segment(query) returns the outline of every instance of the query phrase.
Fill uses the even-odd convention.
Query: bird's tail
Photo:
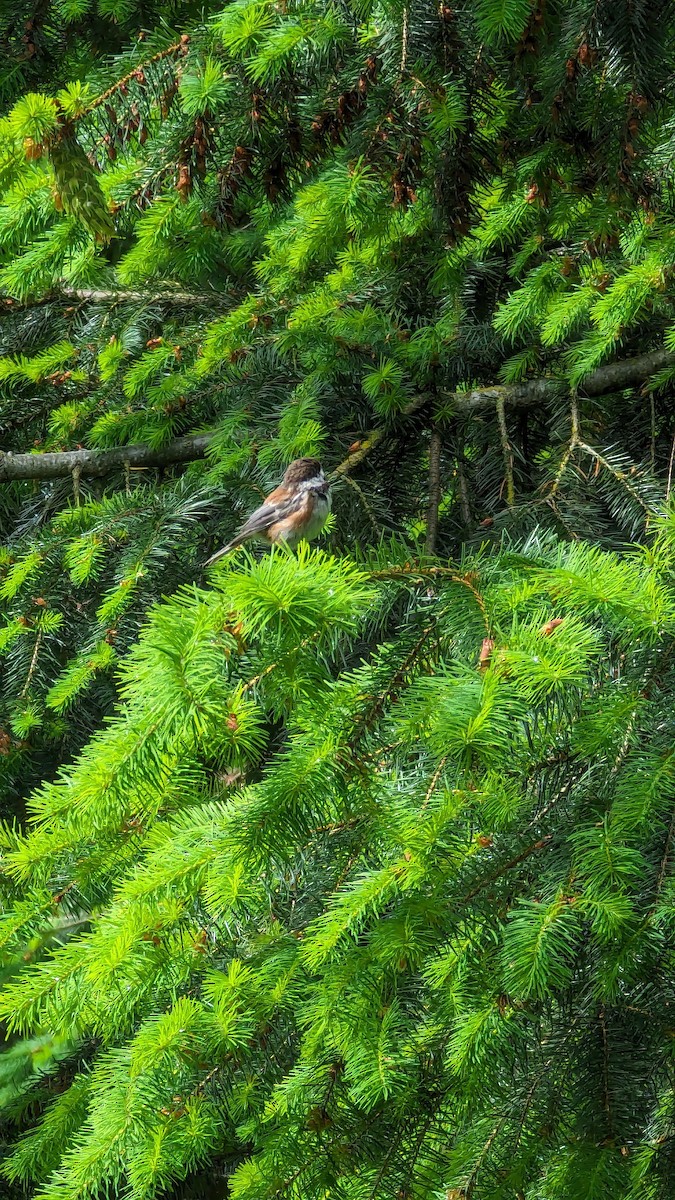
[[[204,562],[203,566],[207,567],[212,565],[226,555],[232,550],[242,543],[235,539],[218,551]]]

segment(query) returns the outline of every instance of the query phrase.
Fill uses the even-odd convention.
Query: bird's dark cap
[[[301,458],[291,463],[286,470],[284,476],[284,484],[298,484],[318,476],[322,473],[322,469],[320,461],[314,458]]]

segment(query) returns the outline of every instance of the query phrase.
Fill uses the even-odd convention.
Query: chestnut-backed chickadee
[[[303,540],[310,540],[316,537],[323,527],[331,509],[330,483],[326,480],[320,462],[313,458],[300,458],[290,464],[286,470],[281,484],[268,495],[261,506],[253,512],[230,542],[206,561],[205,566],[210,565],[232,550],[253,538],[259,538],[270,543],[282,542],[293,549]]]

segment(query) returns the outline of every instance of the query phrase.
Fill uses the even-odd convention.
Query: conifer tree
[[[136,6],[132,0],[50,0],[0,7],[0,45],[9,64],[0,93],[0,427],[1,434],[0,979],[0,1187],[43,1200],[296,1197],[305,1200],[662,1200],[672,1195],[672,882],[673,512],[673,97],[675,6],[662,0],[469,0],[461,5],[385,0],[245,0]],[[334,514],[319,548],[234,555],[206,574],[201,565],[295,458],[308,453],[334,472]]]

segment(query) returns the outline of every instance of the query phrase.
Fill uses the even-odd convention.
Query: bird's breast
[[[323,527],[330,511],[331,506],[330,493],[324,494],[317,492],[312,497],[313,502],[310,506],[310,511],[308,515],[306,529],[302,535],[309,540],[317,536]]]

